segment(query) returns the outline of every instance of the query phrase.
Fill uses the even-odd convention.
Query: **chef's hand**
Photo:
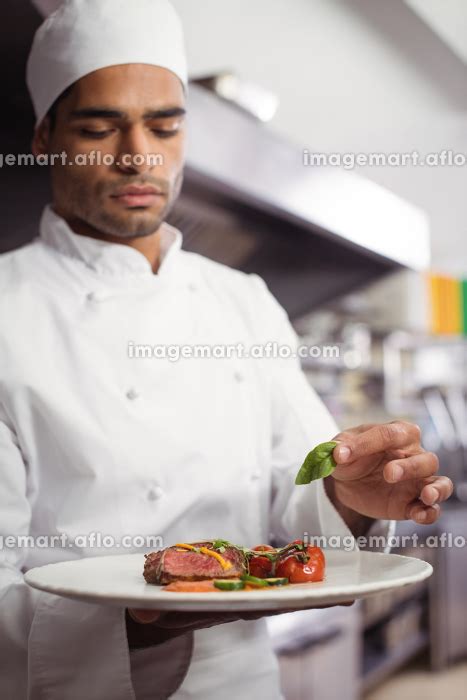
[[[196,630],[210,627],[239,619],[237,616],[215,613],[210,614],[169,612],[139,609],[126,609],[126,628],[128,643],[130,649],[146,648],[158,645],[180,636],[187,634]]]
[[[138,609],[128,609],[128,615],[135,621],[141,624],[152,624],[160,629],[171,630],[178,630],[186,632],[209,627],[227,622],[250,619],[258,619],[268,614],[268,611],[253,613],[224,613],[214,612],[210,613],[188,612],[161,611]],[[275,612],[270,614],[279,614]]]
[[[363,425],[342,432],[333,439],[340,443],[332,452],[337,465],[331,477],[332,483],[333,500],[362,515],[370,518],[396,520],[410,519],[422,524],[430,524],[436,521],[440,514],[440,503],[448,499],[454,490],[450,478],[436,475],[439,465],[437,456],[421,447],[421,434],[418,426],[407,422],[395,421],[377,425]]]
[[[285,609],[270,611],[265,610],[252,613],[213,613],[159,611],[139,609],[127,609],[127,634],[130,648],[146,647],[156,645],[178,636],[201,629],[209,628],[217,625],[240,620],[253,620],[294,611],[297,609]],[[352,605],[353,601],[340,604],[346,606]],[[332,607],[330,606],[314,606],[318,607]]]

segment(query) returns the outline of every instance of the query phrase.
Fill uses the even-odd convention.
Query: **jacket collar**
[[[97,273],[119,275],[154,275],[150,263],[142,253],[124,244],[110,243],[75,233],[64,219],[53,211],[52,207],[49,203],[43,211],[40,224],[40,237],[46,244],[65,256],[79,260]],[[160,264],[156,276],[165,277],[174,266],[177,260],[182,244],[182,235],[179,230],[164,222],[161,229],[160,256]]]

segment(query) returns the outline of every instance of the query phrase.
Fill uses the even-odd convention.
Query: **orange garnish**
[[[232,567],[232,563],[223,558],[219,553],[213,550],[209,549],[205,547],[201,547],[200,550],[203,554],[206,554],[215,558],[218,560],[224,570],[226,570]]]
[[[217,559],[221,565],[224,571],[232,567],[232,563],[223,558],[219,553],[206,547],[200,547],[199,550],[202,553],[213,557]],[[195,551],[198,549],[192,545],[184,543],[178,543],[173,546],[177,547]]]

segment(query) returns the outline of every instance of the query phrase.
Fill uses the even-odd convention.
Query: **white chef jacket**
[[[351,534],[325,494],[321,481],[296,489],[293,478],[308,449],[337,432],[333,420],[301,372],[298,360],[250,359],[136,359],[129,357],[129,342],[152,345],[262,344],[273,341],[294,346],[298,340],[284,312],[259,276],[245,274],[181,249],[182,233],[165,223],[162,228],[161,266],[155,275],[144,255],[127,246],[99,241],[75,233],[49,206],[44,209],[38,238],[23,248],[0,256],[0,534],[64,534],[69,538],[92,531],[114,536],[159,534],[165,544],[218,537],[251,546],[268,540],[271,534],[286,541],[308,534]],[[250,697],[280,698],[277,664],[270,647],[264,620],[234,622],[195,632],[153,648],[129,652],[123,609],[73,601],[29,588],[22,575],[30,567],[67,559],[116,553],[110,550],[74,546],[70,547],[0,548],[0,696],[5,700],[131,700],[172,696],[178,700]]]

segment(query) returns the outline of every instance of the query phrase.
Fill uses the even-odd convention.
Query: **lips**
[[[158,198],[162,196],[163,192],[158,188],[153,186],[127,186],[117,191],[112,197],[114,199],[118,202],[128,207],[147,207],[152,206],[157,202]]]
[[[159,188],[152,186],[138,186],[134,185],[125,187],[117,191],[114,196],[118,197],[122,196],[131,195],[147,195],[162,194],[162,192]]]

